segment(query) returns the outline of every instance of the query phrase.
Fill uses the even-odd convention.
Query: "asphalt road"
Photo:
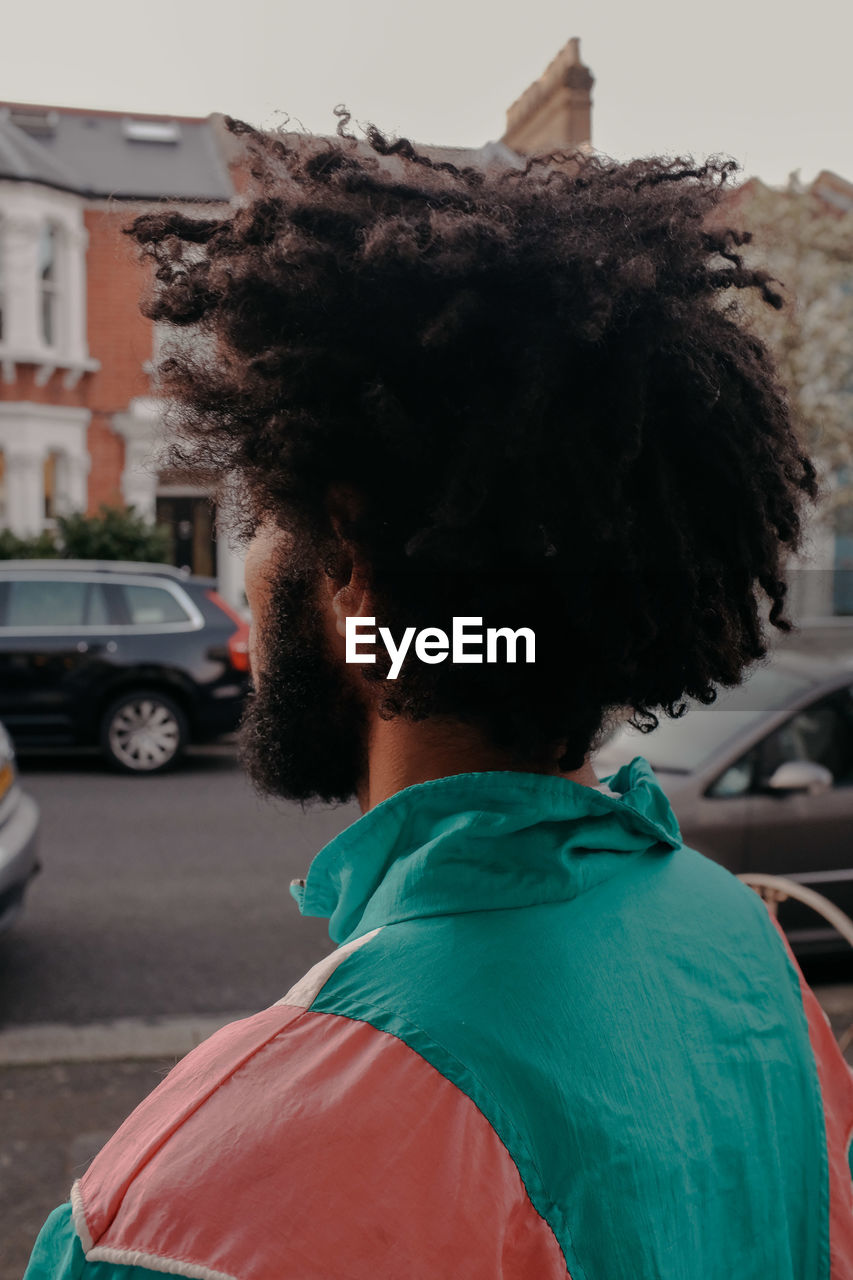
[[[261,801],[251,790],[230,748],[220,746],[196,751],[179,771],[152,779],[107,773],[97,756],[30,757],[21,762],[22,782],[40,805],[42,873],[31,886],[24,915],[0,942],[0,1027],[42,1023],[84,1024],[117,1018],[253,1011],[274,1002],[314,963],[332,949],[324,921],[302,918],[288,891],[291,879],[304,875],[315,852],[359,815],[356,807],[303,809],[298,806]]]

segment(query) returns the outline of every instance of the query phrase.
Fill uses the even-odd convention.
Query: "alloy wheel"
[[[182,728],[175,710],[165,702],[151,696],[140,696],[125,701],[115,708],[109,723],[107,738],[110,750],[116,761],[126,769],[136,772],[148,772],[162,769],[172,761],[182,745]]]

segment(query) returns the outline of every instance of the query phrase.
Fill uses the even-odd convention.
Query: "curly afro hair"
[[[346,132],[350,116],[341,107],[336,138],[265,132],[229,119],[229,130],[244,139],[253,187],[227,217],[203,218],[168,209],[139,216],[127,231],[157,267],[144,312],[155,320],[191,329],[199,340],[175,345],[158,370],[173,409],[173,462],[209,480],[233,477],[242,505],[243,529],[268,518],[297,533],[302,554],[330,572],[342,547],[328,511],[336,485],[358,494],[358,508],[342,531],[371,566],[378,624],[450,627],[452,616],[482,617],[485,626],[528,626],[536,632],[536,664],[425,665],[410,655],[393,683],[382,666],[364,667],[384,716],[448,716],[475,724],[520,760],[559,758],[563,769],[577,769],[614,708],[629,709],[638,728],[654,728],[655,710],[682,715],[688,697],[708,704],[769,649],[764,620],[786,631],[784,560],[800,544],[802,504],[817,495],[816,470],[795,437],[788,403],[768,352],[740,318],[737,290],[758,289],[770,306],[782,305],[768,273],[749,268],[738,251],[749,237],[725,226],[721,204],[734,162],[651,158],[624,163],[578,154],[535,157],[519,169],[454,167],[368,125],[365,141]]]

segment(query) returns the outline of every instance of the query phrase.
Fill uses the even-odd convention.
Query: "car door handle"
[[[111,640],[105,643],[92,643],[81,639],[76,646],[77,652],[81,654],[91,654],[106,653],[111,654],[115,652],[117,648],[116,642]]]

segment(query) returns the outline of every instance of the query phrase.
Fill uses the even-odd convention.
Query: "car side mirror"
[[[816,762],[801,760],[783,762],[765,783],[763,789],[772,792],[804,792],[811,795],[819,795],[830,789],[834,781],[833,775],[829,769]]]

